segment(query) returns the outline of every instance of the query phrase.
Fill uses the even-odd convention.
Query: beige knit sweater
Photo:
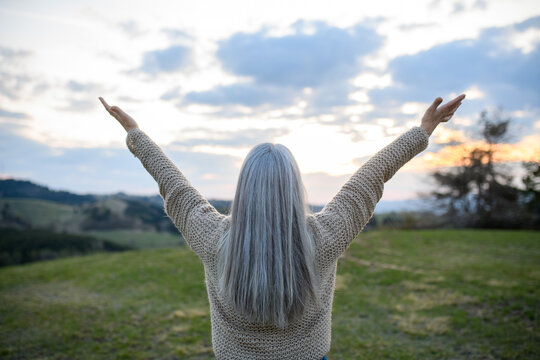
[[[140,161],[157,183],[164,202],[164,209],[191,248],[204,264],[206,286],[210,305],[213,350],[217,359],[319,359],[329,352],[331,340],[331,314],[338,257],[345,251],[351,242],[371,218],[376,205],[383,193],[383,186],[404,164],[427,147],[429,135],[422,127],[414,127],[403,134],[372,157],[347,181],[332,200],[319,212],[308,216],[307,222],[316,242],[319,284],[318,294],[322,307],[317,309],[313,304],[306,304],[304,315],[285,329],[251,323],[241,317],[227,300],[219,297],[216,259],[218,239],[230,225],[230,217],[220,214],[188,181],[166,154],[139,128],[132,129],[127,133],[126,142],[129,149]]]

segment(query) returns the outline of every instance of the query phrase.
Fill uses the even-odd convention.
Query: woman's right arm
[[[389,180],[402,166],[427,147],[429,136],[440,122],[447,122],[460,105],[464,94],[451,101],[438,109],[437,108],[443,99],[437,98],[425,113],[420,126],[410,129],[377,153],[357,170],[328,204],[318,213],[314,214],[315,221],[322,229],[325,235],[320,246],[325,259],[332,261],[340,256],[372,217],[376,205],[382,196],[385,182]]]
[[[164,211],[181,233],[188,245],[203,261],[207,260],[207,252],[210,235],[221,222],[225,216],[219,213],[190,183],[180,170],[155,142],[143,131],[137,127],[129,130],[126,137],[126,144],[133,155],[138,158],[144,167],[157,183],[159,188],[159,192],[164,201]]]
[[[133,155],[139,159],[143,166],[158,184],[160,194],[164,201],[164,210],[175,226],[180,231],[186,242],[204,263],[207,257],[208,243],[211,236],[209,236],[225,217],[221,214],[193,187],[183,174],[173,162],[151,138],[139,128],[135,120],[121,109],[116,106],[109,106],[105,100],[100,97],[102,103],[107,111],[123,126],[127,133],[126,138],[126,145]]]

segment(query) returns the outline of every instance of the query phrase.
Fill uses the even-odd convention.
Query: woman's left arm
[[[377,204],[383,195],[384,185],[403,165],[427,147],[429,135],[422,127],[414,127],[400,136],[373,156],[356,171],[322,210],[317,213],[313,214],[313,218],[326,235],[322,237],[322,241],[319,246],[326,262],[330,264],[344,252],[352,241],[361,231],[371,218]]]
[[[221,214],[193,187],[174,163],[150,137],[138,127],[135,121],[119,108],[106,105],[105,101],[100,98],[105,107],[121,124],[127,132],[126,139],[126,145],[133,155],[139,159],[144,167],[157,183],[159,187],[159,192],[164,201],[164,209],[166,213],[183,236],[186,242],[203,261],[206,256],[208,236],[219,224],[225,216]]]
[[[319,212],[314,214],[314,218],[328,236],[327,241],[321,244],[327,259],[332,260],[336,259],[346,250],[350,243],[366,225],[373,215],[374,210],[383,193],[385,183],[404,165],[428,146],[429,137],[440,122],[448,122],[460,105],[466,95],[462,94],[441,107],[442,98],[437,97],[429,108],[425,112],[420,125],[409,130],[400,136],[372,157],[352,175],[330,202]]]

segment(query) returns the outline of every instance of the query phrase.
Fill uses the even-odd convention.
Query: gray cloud
[[[119,101],[124,102],[138,103],[143,101],[145,101],[138,98],[136,98],[129,96],[119,96],[118,99]]]
[[[75,80],[71,80],[66,83],[65,87],[67,91],[67,96],[65,100],[66,104],[65,106],[57,107],[58,110],[76,112],[86,112],[99,106],[98,96],[107,92],[103,86],[97,83],[89,82],[80,82]]]
[[[102,90],[103,88],[102,86],[96,83],[85,83],[79,82],[72,80],[70,80],[66,85],[69,90],[76,92],[93,92]]]
[[[26,75],[20,74],[16,74],[2,71],[0,74],[0,94],[1,94],[12,100],[16,100],[20,98],[20,94],[25,87],[31,84],[31,78]]]
[[[20,73],[16,70],[10,71],[10,62],[14,58],[11,58],[4,63],[2,63],[4,69],[8,71],[0,71],[0,94],[12,100],[16,100],[20,98],[21,93],[23,89],[30,86],[32,82],[32,80],[28,75]]]
[[[466,8],[464,3],[459,1],[457,1],[453,3],[453,7],[452,14],[455,14],[459,13],[464,12]]]
[[[70,98],[66,99],[67,103],[65,106],[56,108],[59,110],[75,112],[86,112],[96,108],[99,103],[97,97],[87,97],[83,98]]]
[[[13,112],[0,108],[0,118],[20,119],[26,119],[30,117],[27,114],[19,112]]]
[[[14,49],[0,46],[0,58],[3,61],[18,60],[22,58],[26,58],[32,55],[32,52],[27,50]]]
[[[141,66],[135,71],[138,71],[150,75],[156,75],[160,73],[169,73],[179,71],[191,65],[192,60],[191,59],[192,53],[191,48],[181,45],[173,45],[167,48],[151,51],[149,51],[143,54],[143,61]]]
[[[52,148],[18,135],[15,131],[22,125],[0,123],[0,172],[60,188],[78,192],[104,193],[122,191],[129,192],[137,192],[141,189],[153,189],[158,193],[157,183],[146,171],[138,159],[133,156],[127,148],[120,149],[112,148]],[[232,198],[232,190],[236,181],[236,172],[230,170],[239,168],[238,159],[232,156],[176,151],[163,147],[164,151],[186,176],[190,182],[203,193],[215,198]]]
[[[143,35],[147,32],[140,28],[140,25],[136,22],[132,20],[127,21],[116,24],[124,33],[133,38],[138,37]]]
[[[471,86],[475,85],[485,92],[488,99],[498,103],[509,109],[522,109],[527,106],[535,108],[539,106],[540,90],[540,46],[536,45],[532,52],[525,54],[518,49],[507,50],[502,47],[501,39],[512,29],[521,31],[525,28],[538,25],[540,21],[536,17],[519,24],[507,27],[486,28],[477,39],[467,40],[459,40],[439,45],[413,55],[400,56],[391,61],[388,69],[391,73],[395,84],[388,88],[371,90],[368,95],[378,107],[395,106],[406,101],[431,102],[436,96],[456,92],[460,92]],[[483,100],[476,103],[479,105],[485,104]]]
[[[531,18],[530,18],[520,23],[515,24],[514,26],[516,30],[520,31],[524,31],[530,28],[540,28],[540,16],[536,16]]]
[[[350,77],[356,74],[362,67],[358,61],[358,57],[369,53],[377,49],[381,44],[381,38],[371,29],[359,25],[349,29],[342,29],[330,26],[322,22],[311,23],[300,21],[293,26],[298,30],[296,34],[280,37],[269,37],[265,30],[252,34],[239,33],[224,41],[220,42],[217,57],[222,63],[225,69],[237,75],[248,76],[252,78],[259,84],[267,84],[299,88],[308,87],[315,87],[327,81],[334,81]],[[316,33],[310,34],[305,34],[301,32],[304,27],[314,27]]]
[[[160,99],[166,101],[177,99],[180,95],[180,87],[176,87],[174,88],[169,90],[161,95]]]
[[[205,132],[205,137],[201,139],[199,138],[194,138],[184,141],[179,141],[172,143],[175,145],[187,146],[189,147],[199,145],[216,145],[234,147],[251,147],[263,142],[273,142],[275,138],[288,134],[290,130],[285,128],[265,129],[251,129],[237,130],[233,132],[213,131],[206,128],[197,128],[193,129],[187,129],[182,133],[189,138],[190,134],[195,134],[201,132]]]
[[[474,4],[473,3],[473,8],[476,8],[484,10],[487,9],[488,4],[487,1],[483,0],[476,0]]]
[[[25,91],[34,95],[39,95],[49,88],[50,85],[39,79],[41,77],[30,73],[25,67],[25,62],[34,55],[32,51],[9,48],[0,46],[0,62],[1,66],[0,75],[0,95],[4,96],[11,100],[19,100]]]
[[[170,40],[192,40],[194,36],[192,36],[186,32],[178,29],[174,29],[166,28],[161,30],[163,31],[162,32],[168,36]]]
[[[419,29],[432,27],[436,25],[436,23],[413,23],[409,24],[404,24],[399,26],[398,28],[403,31],[406,31]]]
[[[277,106],[283,106],[293,103],[296,92],[289,88],[283,88],[275,86],[263,86],[259,84],[249,83],[244,84],[236,84],[224,86],[219,86],[211,90],[198,92],[190,92],[186,94],[182,100],[183,104],[195,103],[211,105],[225,105],[238,104],[255,107],[266,104],[271,104]]]
[[[382,38],[371,28],[364,25],[357,25],[348,29],[333,27],[320,21],[314,22],[299,21],[293,25],[296,33],[280,37],[269,36],[269,29],[263,29],[255,33],[238,33],[219,43],[216,55],[226,70],[235,75],[249,77],[252,82],[217,87],[207,91],[186,93],[182,104],[195,103],[218,105],[239,104],[254,107],[269,105],[278,107],[294,103],[296,97],[302,96],[314,106],[334,106],[346,104],[349,90],[348,80],[364,68],[362,57],[373,52],[382,45]],[[312,95],[303,96],[302,89],[307,87],[312,88]]]

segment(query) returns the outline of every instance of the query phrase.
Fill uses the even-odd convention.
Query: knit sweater
[[[383,193],[384,184],[407,162],[427,147],[429,135],[422,127],[414,127],[401,135],[373,156],[351,176],[330,202],[318,213],[307,215],[307,223],[316,244],[317,275],[319,287],[317,294],[321,305],[318,309],[313,303],[307,303],[303,315],[284,329],[249,322],[236,312],[231,303],[221,296],[218,290],[217,251],[218,240],[231,224],[230,217],[219,213],[191,184],[170,159],[148,135],[138,128],[130,129],[126,137],[126,144],[134,156],[138,158],[159,186],[159,192],[164,201],[164,210],[181,233],[188,245],[200,259],[204,267],[206,286],[210,307],[213,351],[217,359],[319,359],[329,352],[331,341],[331,315],[338,258],[343,253],[372,217],[376,205]]]

